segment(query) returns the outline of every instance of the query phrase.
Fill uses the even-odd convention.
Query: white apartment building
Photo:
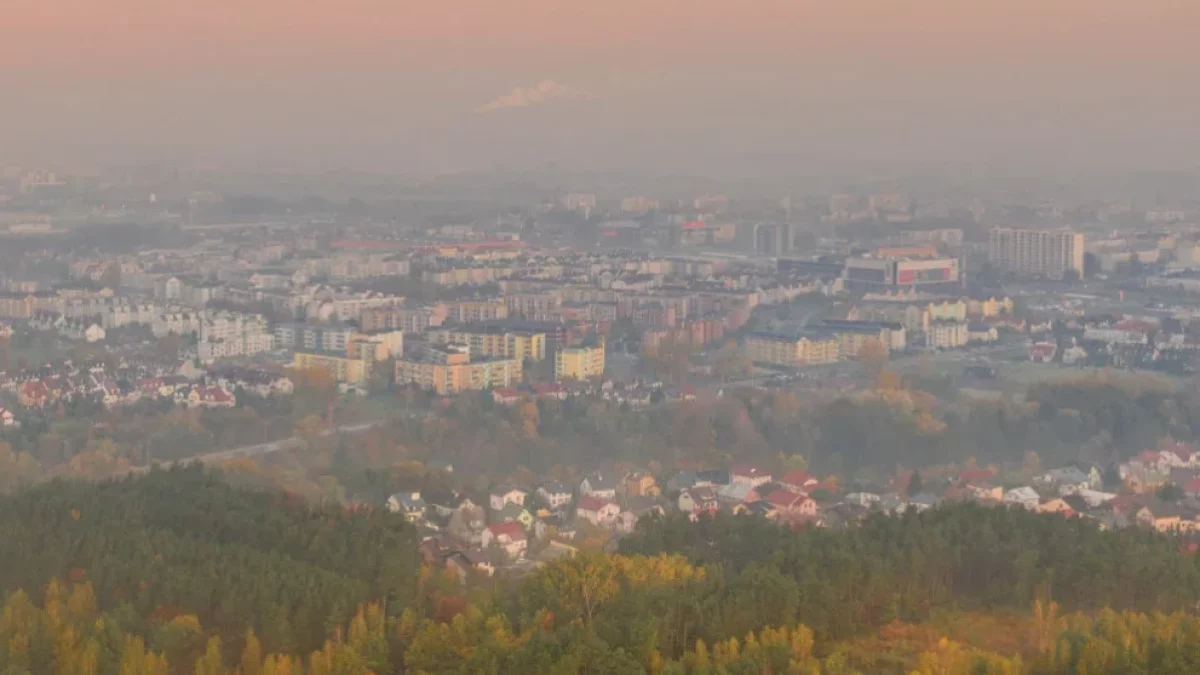
[[[1020,229],[996,227],[989,232],[988,258],[990,262],[1006,270],[1022,275],[1062,279],[1071,269],[1081,278],[1084,270],[1085,239],[1083,234],[1069,230]]]

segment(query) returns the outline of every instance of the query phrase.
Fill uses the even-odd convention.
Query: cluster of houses
[[[59,404],[88,400],[109,407],[130,405],[143,401],[170,401],[176,405],[191,408],[230,408],[236,405],[236,394],[239,390],[265,397],[291,394],[293,388],[292,381],[282,374],[243,368],[231,368],[209,372],[194,370],[183,374],[176,368],[150,363],[120,364],[113,369],[101,362],[81,368],[67,362],[56,368],[49,367],[0,376],[0,391],[7,392],[22,408],[36,410]],[[5,421],[16,418],[6,408],[0,415],[0,426],[13,426]]]
[[[512,387],[492,389],[492,399],[498,404],[511,406],[529,398],[564,400],[583,396],[596,398],[637,409],[663,402],[688,401],[697,398],[693,387],[673,387],[660,382],[649,382],[637,381],[626,383],[606,379],[598,382],[587,380],[567,380],[563,382],[540,382]]]
[[[677,510],[693,520],[720,512],[764,518],[786,527],[845,527],[876,513],[895,514],[930,509],[946,502],[971,501],[989,506],[1015,508],[1065,517],[1090,519],[1104,529],[1139,526],[1166,532],[1200,532],[1200,451],[1188,444],[1171,444],[1160,449],[1146,451],[1117,467],[1123,483],[1119,490],[1105,491],[1103,474],[1098,467],[1082,465],[1052,469],[1027,478],[1027,484],[1014,486],[994,468],[927,469],[921,477],[922,490],[912,493],[913,472],[899,474],[877,489],[840,490],[832,479],[821,480],[800,469],[775,473],[755,465],[738,465],[726,470],[680,471],[662,484],[646,472],[629,472],[617,481],[612,475],[595,473],[576,483],[548,482],[532,490],[509,486],[492,489],[485,503],[477,504],[459,493],[424,495],[418,492],[401,492],[388,499],[386,507],[421,527],[426,535],[421,549],[428,563],[492,574],[498,569],[519,570],[574,553],[579,547],[593,545],[595,533],[603,531],[616,538],[632,532],[641,517]],[[1171,483],[1179,488],[1174,494],[1165,494],[1160,488]]]
[[[604,539],[632,532],[639,519],[647,515],[663,513],[660,488],[652,474],[631,471],[618,480],[613,474],[599,472],[588,475],[577,484],[553,481],[530,490],[508,485],[492,489],[484,504],[476,504],[468,497],[457,493],[425,494],[418,492],[403,492],[392,495],[385,504],[389,511],[402,514],[427,533],[424,551],[437,553],[436,557],[442,564],[469,565],[490,574],[500,565],[520,565],[546,561],[575,551],[576,545],[598,534]]]

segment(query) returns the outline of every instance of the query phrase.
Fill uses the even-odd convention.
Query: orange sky
[[[868,138],[882,119],[899,130],[912,114],[914,129],[935,143],[939,111],[968,99],[982,102],[969,114],[981,117],[993,106],[1006,135],[1047,122],[1041,109],[1097,110],[1096,134],[1132,129],[1124,147],[1136,145],[1137,134],[1182,134],[1173,146],[1197,141],[1196,125],[1183,122],[1200,111],[1196,82],[1200,82],[1200,0],[524,0],[0,0],[0,85],[17,92],[18,106],[0,107],[0,146],[19,143],[24,150],[54,142],[164,143],[203,138],[205,145],[261,139],[271,145],[369,143],[374,133],[396,143],[429,142],[430,134],[406,129],[438,125],[433,136],[454,134],[460,123],[476,148],[511,130],[486,128],[463,115],[500,94],[547,79],[595,93],[602,101],[576,118],[594,135],[618,136],[623,128],[694,127],[696,134],[722,132],[723,125],[762,124],[774,134],[786,133],[789,120],[804,126],[857,118]],[[985,118],[961,128],[996,142]],[[367,118],[343,135],[350,112]],[[701,109],[706,113],[680,123],[680,111]],[[875,108],[885,102],[896,107],[893,115]],[[767,143],[746,136],[747,149]],[[843,123],[837,133],[857,133]]]

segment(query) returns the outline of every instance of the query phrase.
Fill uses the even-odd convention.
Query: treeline
[[[1200,394],[1172,390],[1165,382],[1151,377],[1102,375],[1067,379],[1031,387],[1023,401],[968,402],[936,397],[896,377],[884,379],[881,387],[854,395],[803,400],[791,392],[738,390],[712,401],[687,401],[638,409],[612,402],[587,398],[530,401],[511,407],[494,404],[486,394],[464,394],[429,417],[399,420],[390,434],[416,458],[437,457],[481,473],[501,473],[519,465],[541,473],[557,465],[589,466],[602,462],[627,461],[645,465],[650,459],[669,467],[681,460],[721,466],[736,460],[768,462],[779,456],[802,455],[818,472],[850,475],[867,468],[919,467],[976,458],[981,463],[1020,463],[1029,450],[1036,450],[1044,462],[1088,461],[1103,465],[1154,446],[1162,437],[1189,440],[1200,436]]]
[[[688,675],[897,673],[927,675],[1121,673],[1189,673],[1200,664],[1200,621],[1191,616],[1200,597],[1200,563],[1174,537],[1133,530],[1105,532],[1079,520],[964,504],[891,518],[875,517],[856,529],[787,531],[753,517],[722,516],[693,523],[677,518],[644,521],[616,555],[581,552],[510,581],[416,564],[414,534],[402,519],[385,513],[311,508],[286,495],[236,489],[212,473],[189,468],[104,484],[52,483],[0,501],[0,581],[7,596],[0,614],[0,674],[271,675],[497,674]]]
[[[254,628],[268,649],[289,652],[316,648],[327,638],[330,626],[345,624],[360,603],[372,599],[404,606],[414,593],[417,566],[413,531],[399,518],[381,511],[351,512],[336,506],[318,510],[285,495],[237,489],[210,473],[196,468],[151,473],[143,478],[96,484],[53,482],[0,502],[0,590],[23,590],[37,601],[52,579],[90,583],[101,608],[120,610],[141,621],[187,613],[224,636],[235,638]]]
[[[636,534],[621,541],[621,553],[647,555],[682,554],[695,564],[722,569],[722,579],[705,602],[726,608],[722,622],[739,616],[728,611],[743,597],[736,589],[752,584],[762,601],[752,613],[761,626],[785,624],[791,619],[806,623],[822,639],[839,639],[894,620],[921,621],[940,609],[1024,609],[1040,598],[1050,597],[1073,610],[1090,611],[1109,607],[1146,612],[1192,611],[1200,597],[1200,565],[1196,556],[1180,554],[1178,539],[1134,528],[1106,532],[1085,521],[1033,513],[1020,509],[990,508],[969,503],[895,517],[875,516],[848,530],[810,529],[790,534],[761,519],[721,515],[693,523],[682,517],[643,522]],[[706,638],[741,634],[755,626],[716,623],[704,633]]]

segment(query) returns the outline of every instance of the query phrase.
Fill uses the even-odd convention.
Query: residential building
[[[455,323],[464,324],[507,319],[509,307],[504,299],[497,300],[465,300],[448,302],[444,303],[446,310],[446,319]]]
[[[518,521],[491,525],[484,530],[481,536],[481,544],[484,549],[490,548],[494,544],[504,551],[511,559],[518,560],[523,558],[528,548],[528,540],[524,529]]]
[[[511,504],[523,507],[528,493],[521,489],[513,487],[503,487],[493,490],[489,495],[489,507],[494,511],[499,511],[507,505]]]
[[[593,473],[582,480],[580,486],[580,495],[588,495],[605,499],[615,499],[617,483],[610,475],[601,473]]]
[[[521,380],[523,364],[521,359],[471,359],[469,347],[456,345],[428,345],[412,355],[397,359],[395,365],[395,382],[400,386],[412,384],[425,389],[430,389],[441,395],[448,395],[463,391],[504,388],[513,386]]]
[[[596,526],[606,527],[615,523],[620,513],[620,508],[616,503],[606,499],[590,495],[585,495],[579,499],[576,509],[576,517],[591,523]]]
[[[430,330],[426,335],[433,342],[440,344],[464,344],[469,346],[471,354],[481,356],[540,361],[544,359],[546,354],[546,335],[542,333],[514,332],[506,330],[504,324],[474,324]]]
[[[925,346],[929,348],[943,349],[964,347],[970,342],[970,331],[968,322],[948,321],[932,321],[925,335]]]
[[[1085,238],[1083,234],[1069,230],[1023,229],[996,227],[989,232],[988,258],[991,263],[1005,270],[1022,275],[1061,279],[1070,271],[1078,277],[1082,277],[1084,269]]]
[[[561,349],[556,353],[555,368],[556,380],[585,380],[591,378],[602,378],[605,370],[605,345],[602,339],[597,345],[566,348]]]
[[[838,362],[841,358],[840,343],[837,337],[828,331],[808,331],[799,335],[762,332],[749,333],[744,340],[745,355],[755,364],[771,365],[791,367],[806,365],[829,364]]]
[[[327,370],[338,382],[359,386],[365,386],[370,376],[370,362],[360,358],[353,358],[344,354],[300,350],[296,350],[294,356],[293,367],[299,370],[316,369]]]
[[[730,484],[735,484],[739,483],[748,485],[751,487],[757,487],[771,482],[773,478],[771,472],[756,466],[748,465],[740,465],[730,468]]]
[[[413,333],[422,333],[432,327],[439,327],[446,321],[448,313],[446,306],[442,304],[412,307],[404,306],[364,309],[360,318],[360,325],[363,331],[369,332],[381,330],[397,330]]]

